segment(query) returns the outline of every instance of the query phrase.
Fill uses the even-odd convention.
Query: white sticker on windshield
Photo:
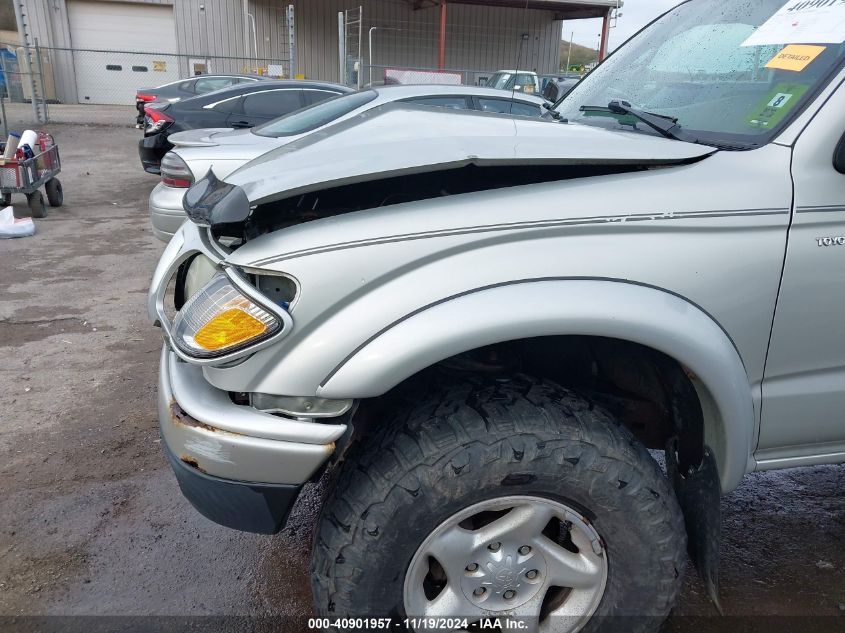
[[[778,44],[840,43],[845,42],[845,0],[791,0],[761,26],[744,42],[741,46],[758,46]]]
[[[788,101],[792,99],[793,95],[785,93],[777,93],[771,101],[767,105],[767,107],[772,108],[782,108],[786,105]]]

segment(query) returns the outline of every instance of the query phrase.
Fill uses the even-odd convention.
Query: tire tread
[[[468,468],[484,468],[495,462],[517,463],[530,475],[532,466],[546,461],[559,467],[561,479],[573,470],[592,481],[590,492],[599,504],[609,488],[632,499],[651,532],[653,549],[659,550],[659,590],[649,615],[665,618],[674,604],[680,588],[680,576],[686,559],[684,521],[669,482],[645,447],[623,426],[583,396],[555,384],[519,374],[506,383],[474,380],[449,385],[423,397],[393,424],[383,424],[353,446],[330,488],[316,533],[312,561],[312,584],[317,612],[327,616],[352,614],[357,606],[352,597],[357,584],[366,575],[367,551],[377,545],[382,523],[399,511],[409,497],[417,498],[443,478],[455,477]]]

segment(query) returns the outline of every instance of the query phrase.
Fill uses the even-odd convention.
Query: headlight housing
[[[198,358],[212,358],[226,355],[269,339],[281,331],[284,326],[283,320],[269,308],[258,303],[241,291],[226,273],[218,273],[198,292],[190,298],[176,316],[173,323],[172,336],[173,343],[186,355]]]

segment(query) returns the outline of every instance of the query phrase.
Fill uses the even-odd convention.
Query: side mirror
[[[839,172],[845,174],[845,134],[842,138],[838,144],[834,153],[833,162],[834,168]]]

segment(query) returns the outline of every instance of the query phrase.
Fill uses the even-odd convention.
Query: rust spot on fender
[[[170,400],[169,407],[169,412],[171,421],[174,425],[199,429],[217,435],[224,435],[244,438],[252,436],[244,435],[221,429],[208,425],[197,420],[184,411],[174,398]],[[327,444],[315,445],[312,446],[319,446],[325,451],[326,457],[330,457],[336,450],[336,442],[331,442]],[[183,456],[179,458],[184,462],[204,472],[197,464],[195,459]],[[281,444],[285,440],[279,440]],[[296,442],[291,442],[291,444],[296,444]]]
[[[169,405],[169,409],[171,421],[176,425],[190,427],[204,430],[215,434],[234,435],[239,435],[206,424],[197,420],[184,411],[176,401],[172,399]]]
[[[203,469],[195,458],[182,454],[184,455],[180,455],[180,459],[182,462],[204,474],[207,472]]]

